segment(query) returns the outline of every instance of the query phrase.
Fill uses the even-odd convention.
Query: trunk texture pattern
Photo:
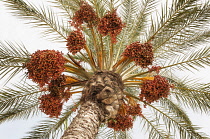
[[[83,97],[84,101],[91,100],[95,102],[97,102],[101,109],[103,109],[103,110],[105,114],[105,119],[114,118],[115,118],[117,114],[121,104],[123,97],[123,90],[124,88],[122,80],[119,74],[109,71],[103,71],[95,73],[95,74],[86,84],[86,86],[83,91]]]
[[[96,136],[101,123],[106,121],[111,118],[115,118],[122,102],[123,96],[123,83],[121,78],[119,74],[109,71],[100,71],[98,72],[97,72],[87,81],[83,90],[81,101],[83,102],[79,111],[77,115],[73,120],[71,124],[67,130],[65,132],[61,139],[94,139]]]
[[[102,120],[103,122],[103,115],[101,110],[97,104],[91,101],[87,101],[81,105],[81,107],[77,115],[73,120],[71,124],[65,132],[61,139],[94,139],[98,132],[99,127],[101,123]]]

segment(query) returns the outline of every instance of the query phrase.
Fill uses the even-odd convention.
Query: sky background
[[[66,43],[53,43],[45,38],[41,36],[41,29],[34,28],[30,25],[26,24],[26,22],[12,15],[9,10],[5,8],[2,1],[0,0],[0,41],[8,40],[24,44],[28,50],[32,53],[38,49],[53,49],[62,51],[66,51],[65,44]],[[37,124],[39,120],[41,119],[37,117],[44,117],[44,115],[42,114],[32,119],[11,121],[0,125],[0,131],[1,139],[18,139],[24,136],[26,132],[31,130],[30,128]],[[192,119],[193,123],[202,127],[203,127],[201,131],[202,131],[210,135],[210,117],[198,114],[193,113],[192,111],[188,111],[189,114]],[[196,76],[198,75],[199,76],[201,80],[199,81],[204,82],[209,82],[210,72],[210,68],[206,69],[202,69],[198,72],[193,73],[189,73],[190,77]],[[133,139],[139,139],[139,138],[143,139],[141,134],[140,136],[139,134],[139,130],[138,123],[136,123],[134,127],[134,132],[131,134],[133,135]],[[180,76],[184,76],[187,74],[184,72],[180,72]],[[36,2],[43,1],[41,0],[36,0]],[[2,81],[0,81],[0,85],[2,85]],[[12,80],[13,83],[17,80]]]

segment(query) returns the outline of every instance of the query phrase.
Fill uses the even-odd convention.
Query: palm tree
[[[58,40],[62,45],[67,47],[68,52],[64,53],[54,50],[38,50],[31,54],[24,45],[1,40],[0,47],[0,79],[6,78],[6,83],[16,75],[22,73],[25,78],[32,80],[36,85],[29,82],[19,83],[11,87],[5,87],[0,90],[0,122],[22,118],[26,119],[30,116],[42,112],[49,116],[49,120],[42,122],[31,131],[26,138],[56,138],[63,134],[61,139],[106,138],[128,138],[128,132],[133,126],[134,121],[140,121],[141,127],[146,130],[149,139],[169,138],[192,139],[209,138],[205,134],[197,131],[186,112],[189,108],[196,112],[209,114],[210,104],[209,83],[199,83],[195,80],[177,77],[176,72],[180,70],[191,71],[195,69],[204,68],[210,65],[210,50],[207,42],[210,36],[209,22],[210,18],[210,6],[209,1],[203,2],[196,0],[174,0],[160,4],[158,0],[89,0],[85,1],[75,0],[53,0],[48,6],[37,6],[23,0],[4,0],[5,4],[18,16],[25,19],[37,27],[44,27],[45,35],[53,40]],[[159,12],[154,8],[161,5]],[[71,118],[72,114],[77,116]]]

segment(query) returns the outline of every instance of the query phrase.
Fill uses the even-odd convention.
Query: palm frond
[[[119,13],[122,18],[122,20],[125,24],[126,26],[123,30],[120,36],[119,35],[120,41],[120,46],[117,51],[116,61],[119,60],[119,57],[122,52],[123,51],[125,46],[124,43],[129,43],[127,42],[126,42],[127,36],[128,30],[129,32],[133,25],[134,20],[135,21],[134,19],[139,12],[138,7],[139,9],[139,2],[136,1],[138,0],[124,0],[121,6],[120,7],[120,11]]]
[[[74,106],[73,104],[68,106],[67,106],[63,113],[62,114],[59,118],[52,118],[48,120],[45,120],[40,123],[41,124],[37,126],[32,129],[33,131],[28,132],[29,135],[21,139],[30,139],[32,138],[37,139],[41,139],[52,138],[56,138],[63,132],[66,127],[66,123],[67,123],[72,120],[71,119],[70,116],[78,106],[80,103],[81,102],[77,102]]]
[[[55,3],[57,5],[54,7],[64,10],[66,15],[67,15],[68,18],[70,18],[74,15],[71,15],[80,8],[79,7],[80,1],[78,0],[55,0],[51,3]]]
[[[169,99],[167,98],[163,98],[160,100],[160,104],[163,105],[161,106],[169,110],[169,113],[172,115],[174,115],[180,118],[181,121],[187,125],[191,132],[194,132],[194,134],[197,134],[196,131],[197,130],[199,129],[195,127],[194,126],[186,113],[186,111],[185,111],[179,106]],[[170,131],[170,129],[167,130]]]
[[[132,139],[131,135],[129,131],[114,131],[113,129],[109,128],[105,125],[102,125],[100,128],[98,133],[96,139]]]
[[[130,18],[126,17],[126,19],[133,18],[133,20],[129,21],[128,22],[129,27],[127,31],[129,32],[129,35],[126,36],[131,39],[130,40],[128,44],[129,44],[135,41],[139,41],[141,39],[146,39],[144,38],[139,38],[144,35],[145,30],[149,21],[149,17],[157,4],[158,1],[154,0],[145,0],[139,5],[136,4],[140,3],[136,1],[137,3],[133,6],[138,5],[136,7],[138,9],[140,9],[139,12],[133,12],[139,10],[134,9],[135,7],[131,9],[135,10],[130,12],[134,15],[128,15],[129,17]]]
[[[19,44],[10,42],[8,41],[4,41],[6,42],[0,42],[0,78],[3,79],[5,77],[7,77],[6,83],[12,78],[16,75],[23,70],[23,63],[24,63],[29,60],[30,54],[27,50],[23,44]]]
[[[198,49],[199,50],[192,50],[187,53],[184,54],[176,57],[177,58],[170,59],[168,60],[172,60],[169,62],[164,64],[163,69],[168,68],[169,68],[173,67],[174,69],[183,70],[190,70],[194,69],[197,70],[199,68],[205,68],[205,66],[209,66],[210,62],[210,50],[208,46],[207,47]]]
[[[93,6],[97,14],[100,18],[103,17],[108,10],[109,9],[110,1],[108,0],[88,0]]]
[[[113,11],[114,9],[118,9],[119,5],[121,5],[120,0],[87,0],[95,6],[94,8],[96,9],[96,10],[100,18],[101,17],[102,17],[103,14],[107,12],[105,11]],[[100,9],[101,8],[103,9]]]
[[[145,111],[148,113],[144,113],[142,117],[143,118],[144,126],[147,125],[147,131],[149,132],[149,136],[152,136],[152,138],[168,138],[172,137],[172,138],[180,136],[179,139],[186,138],[208,138],[208,136],[201,132],[196,131],[199,129],[199,128],[191,124],[191,122],[186,114],[179,106],[168,99],[162,99],[160,103],[162,106],[158,105],[158,103],[149,104],[145,102],[144,103],[146,106],[150,108],[150,111]],[[139,100],[139,98],[137,97],[133,96],[135,99]],[[178,103],[180,103],[179,100]]]
[[[126,26],[130,26],[130,25],[137,14],[140,12],[139,9],[140,6],[138,1],[136,0],[125,0],[121,3],[123,4],[119,7],[120,9],[119,13],[121,17],[124,22],[125,24],[126,22]]]
[[[28,119],[28,118],[38,114],[39,110],[38,105],[38,101],[31,100],[26,103],[27,102],[21,103],[23,104],[18,106],[20,107],[16,108],[13,108],[7,111],[0,114],[0,123],[1,123],[12,120],[24,119]]]
[[[22,119],[20,118],[26,119],[30,116],[32,116],[38,112],[38,98],[41,94],[41,91],[39,91],[38,87],[27,83],[23,84],[18,84],[11,86],[13,87],[8,87],[4,89],[0,90],[0,113],[1,111],[0,118],[0,123],[4,122],[5,121],[16,119]]]
[[[54,40],[60,40],[65,41],[68,34],[70,30],[68,27],[68,23],[66,21],[66,23],[62,20],[58,18],[54,12],[48,7],[41,7],[37,8],[36,6],[32,4],[27,2],[27,3],[23,0],[6,0],[4,1],[9,8],[14,11],[15,15],[25,19],[29,19],[29,23],[33,23],[36,26],[46,28],[46,31],[44,31],[46,37],[53,36],[51,39]],[[55,36],[56,34],[56,38]]]
[[[171,112],[172,112],[177,116],[179,117],[186,123],[190,126],[192,125],[192,123],[189,118],[185,111],[179,106],[169,99],[167,98],[163,98],[159,100],[160,105],[161,105],[167,109]]]
[[[154,119],[148,118],[144,116],[143,115],[140,119],[141,124],[143,125],[142,128],[142,130],[143,128],[145,132],[149,132],[149,137],[147,138],[158,139],[164,139],[168,137],[169,137],[167,133],[162,129],[161,130],[160,125],[156,124]]]
[[[204,135],[204,134],[196,132],[194,131],[196,130],[190,130],[194,128],[193,127],[184,122],[183,119],[180,118],[175,115],[171,114],[170,114],[169,110],[168,110],[165,108],[149,104],[145,104],[148,106],[153,110],[154,114],[153,115],[157,118],[155,118],[157,123],[159,123],[164,122],[164,126],[168,129],[171,129],[171,132],[177,137],[178,135],[180,139],[185,138],[198,138],[196,139],[205,138],[209,138]],[[170,130],[169,131],[170,133]]]
[[[208,114],[209,114],[210,106],[210,96],[209,89],[208,85],[204,84],[199,84],[201,85],[196,84],[196,85],[189,81],[191,80],[184,79],[186,80],[178,80],[178,81],[170,79],[170,82],[174,84],[175,86],[175,87],[171,93],[175,98],[177,102],[188,108],[193,110],[197,112],[202,112]]]
[[[151,14],[152,10],[156,4],[157,2],[158,1],[150,0],[145,0],[140,3],[136,0],[124,0],[120,6],[119,9],[119,13],[122,18],[122,19],[126,26],[127,27],[123,28],[122,32],[118,37],[120,41],[118,42],[119,44],[119,46],[116,51],[116,56],[115,61],[119,60],[119,57],[120,55],[123,51],[126,45],[127,45],[134,41],[138,41],[140,40],[139,36],[143,34],[147,25],[148,19],[147,17]]]
[[[155,20],[151,20],[153,21],[150,32],[150,36],[148,40],[153,40],[154,48],[155,51],[161,51],[162,54],[166,52],[169,48],[171,53],[174,51],[178,52],[182,52],[183,46],[178,44],[182,43],[186,43],[191,40],[191,37],[206,24],[207,24],[210,17],[209,10],[210,10],[210,6],[207,2],[207,4],[198,6],[197,1],[198,0],[187,0],[185,1],[175,1],[170,9],[170,11],[167,5],[162,12],[160,19]],[[153,22],[158,22],[156,23]],[[172,48],[177,48],[175,49]]]
[[[66,66],[66,72],[74,74],[75,76],[79,76],[79,78],[88,79],[89,77],[89,76],[86,71],[84,71],[78,68],[75,68],[75,67],[68,64],[64,65]]]
[[[185,21],[179,20],[181,18],[175,18],[181,15],[186,16],[190,15],[188,14],[190,13],[186,11],[183,9],[187,9],[191,8],[191,9],[195,7],[192,3],[194,3],[199,0],[174,0],[173,3],[169,9],[169,3],[164,3],[166,4],[161,6],[162,11],[160,16],[157,12],[154,19],[152,17],[152,22],[149,33],[148,39],[149,41],[155,39],[155,37],[160,36],[165,32],[165,34],[168,34],[164,31],[170,31],[170,27],[171,29],[175,25],[177,25],[177,26],[183,23]],[[183,13],[186,12],[185,14]],[[187,17],[186,19],[188,19]],[[173,26],[171,26],[172,24]]]
[[[111,137],[114,137],[114,133],[113,129],[108,128],[106,125],[102,124],[99,129],[98,134],[97,133],[96,139],[103,139]]]
[[[116,132],[115,130],[114,134],[115,132],[116,139],[132,139],[131,135],[130,135],[129,131],[118,131]],[[110,139],[114,139],[112,138],[114,137],[110,138]]]
[[[205,29],[205,31],[200,31],[193,35],[191,39],[189,39],[189,41],[182,44],[178,44],[180,45],[191,46],[198,46],[205,43],[206,41],[208,44],[210,35],[210,30],[209,29]]]

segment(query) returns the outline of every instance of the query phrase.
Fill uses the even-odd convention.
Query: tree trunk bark
[[[87,101],[81,105],[81,107],[76,116],[73,120],[71,124],[65,132],[61,139],[94,139],[96,136],[98,132],[99,127],[101,123],[104,119],[103,113],[102,111],[97,104],[92,101]]]
[[[63,139],[94,139],[96,136],[98,132],[100,124],[108,119],[113,118],[117,115],[120,106],[123,98],[123,83],[121,77],[116,73],[114,73],[110,71],[99,71],[94,74],[87,82],[83,90],[82,97],[81,101],[83,102],[78,113],[68,128],[64,133],[64,135],[60,138]]]

